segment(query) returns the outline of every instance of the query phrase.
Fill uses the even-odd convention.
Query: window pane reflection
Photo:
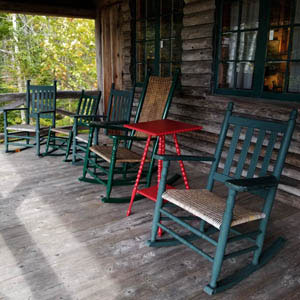
[[[153,42],[147,42],[146,45],[146,59],[149,60],[149,59],[154,60],[155,56],[154,57],[155,47],[155,43]]]
[[[223,32],[225,32],[229,30],[237,30],[238,28],[239,5],[239,1],[236,0],[232,1],[231,1],[227,0],[229,1],[224,1],[223,10],[222,29]]]
[[[170,64],[168,63],[163,63],[161,64],[160,65],[160,72],[161,76],[170,76]]]
[[[300,64],[299,62],[295,63],[297,62],[293,63],[290,63],[289,70],[289,79],[288,92],[295,92],[299,93],[300,91]]]
[[[292,49],[293,47],[291,54],[291,59],[300,59],[300,27],[295,27],[294,30],[293,36],[293,40]]]
[[[143,64],[137,64],[136,69],[136,71],[137,81],[142,82],[144,81],[145,77],[145,65]]]
[[[257,35],[257,31],[253,31],[255,32],[241,32],[240,35],[240,41],[238,57],[239,60],[254,60],[255,56],[256,46]]]
[[[163,61],[170,61],[170,40],[162,40],[161,43],[160,56],[160,60]]]
[[[145,38],[145,21],[140,21],[136,22],[136,39],[137,41],[142,40],[146,39]]]
[[[144,62],[145,58],[145,48],[144,43],[137,43],[136,48],[136,52],[137,50],[136,56],[137,62]]]
[[[146,39],[149,40],[153,40],[155,37],[155,22],[153,21],[147,21]]]
[[[270,59],[277,59],[286,60],[288,56],[288,49],[290,32],[290,28],[280,28],[278,29],[273,29],[269,31],[269,39],[267,45],[267,58]]]
[[[264,86],[264,90],[267,91],[279,93],[282,93],[284,88],[285,78],[286,66],[286,62],[274,62],[270,63],[267,63],[265,67]]]
[[[222,37],[221,60],[234,60],[235,58],[236,49],[237,41],[237,33],[231,33],[229,34],[224,34]]]
[[[171,15],[166,15],[168,16],[161,17],[160,34],[161,34],[160,37],[163,38],[168,38],[170,37],[171,27]]]
[[[276,26],[289,25],[291,22],[291,14],[292,0],[272,0],[271,4],[270,23],[271,26]]]
[[[295,23],[300,23],[300,0],[296,0],[296,4],[295,17]]]
[[[259,14],[259,0],[243,0],[242,13],[240,29],[247,29],[258,28],[258,24],[259,24],[258,20]]]
[[[237,75],[237,88],[242,89],[252,89],[253,77],[254,65],[255,64],[246,62],[247,63],[237,63],[237,69],[236,67]]]
[[[219,80],[218,85],[219,88],[233,88],[234,86],[234,63],[230,62],[228,63],[221,63],[219,64],[218,77]]]

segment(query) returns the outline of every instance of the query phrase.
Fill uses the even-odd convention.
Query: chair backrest
[[[147,75],[140,99],[138,106],[137,111],[134,122],[143,122],[162,119],[166,119],[177,83],[179,74],[179,70],[176,71],[173,77],[166,77],[150,76],[150,74]],[[142,133],[137,131],[136,136],[146,136]]]
[[[109,99],[108,109],[107,111],[108,121],[124,121],[129,122],[130,120],[133,101],[134,95],[134,87],[131,91],[119,90],[115,89],[115,86],[113,82],[112,84]]]
[[[27,115],[27,123],[29,122],[29,118],[35,118],[35,113],[43,111],[51,111],[49,110],[56,111],[56,102],[57,84],[55,80],[52,86],[32,85],[30,84],[30,80],[27,80],[27,85],[26,100],[27,108],[29,111]],[[43,118],[55,118],[55,114],[41,114],[40,117]]]
[[[297,116],[297,110],[292,110],[289,120],[285,122],[279,121],[270,121],[232,115],[233,103],[229,103],[222,126],[215,153],[215,160],[212,165],[208,181],[207,188],[212,191],[214,180],[224,182],[229,179],[251,178],[259,176],[273,175],[279,180],[283,167],[294,129]],[[263,197],[265,196],[264,192],[258,194]]]
[[[98,109],[101,96],[101,91],[96,95],[87,95],[85,91],[83,89],[82,91],[77,108],[76,114],[78,115],[87,116],[93,116],[97,114]],[[78,124],[85,124],[90,122],[94,120],[93,118],[88,119],[86,118],[78,118]]]

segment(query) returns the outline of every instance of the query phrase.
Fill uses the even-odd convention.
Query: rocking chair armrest
[[[36,114],[38,116],[42,114],[56,113],[55,112],[55,110],[49,110],[45,111],[41,111],[33,113],[34,114]]]
[[[165,161],[213,161],[216,159],[213,157],[200,156],[182,155],[157,155],[157,154],[153,156],[155,159]]]
[[[29,109],[26,107],[22,107],[24,108],[11,108],[3,109],[4,114],[5,113],[11,111],[18,111],[25,110]]]
[[[266,189],[277,186],[279,182],[275,176],[265,176],[261,177],[253,178],[235,179],[227,180],[225,183],[229,188],[234,190],[238,192],[245,192],[249,191]]]
[[[89,115],[79,114],[75,114],[71,117],[78,118],[84,118],[89,119],[94,118],[98,119],[97,118],[101,119],[99,118],[107,118],[107,116],[105,115]]]

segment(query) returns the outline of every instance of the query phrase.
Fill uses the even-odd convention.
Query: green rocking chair
[[[23,149],[30,147],[36,147],[36,155],[40,156],[40,145],[47,133],[49,127],[41,125],[41,119],[50,119],[52,126],[55,127],[56,113],[56,93],[57,89],[55,80],[52,86],[31,85],[29,79],[27,82],[26,103],[26,107],[13,109],[4,109],[4,123],[5,145],[5,152],[9,152],[9,145],[19,146]],[[8,125],[8,113],[12,111],[21,111],[25,111],[26,117],[26,124]],[[29,142],[33,139],[33,143]]]
[[[134,88],[129,91],[116,89],[114,83],[112,83],[109,98],[108,105],[108,109],[106,115],[98,116],[96,118],[97,120],[101,120],[103,124],[116,124],[114,125],[129,123],[130,119],[134,95]],[[72,163],[74,164],[80,161],[84,161],[86,151],[88,143],[89,133],[80,133],[79,129],[82,125],[82,121],[76,117],[74,128],[74,134],[72,156]],[[94,135],[94,145],[99,143],[104,144],[109,140],[107,136],[109,132],[106,128],[102,133],[98,128]],[[90,119],[89,120],[88,125],[94,120]],[[85,128],[89,130],[89,126]]]
[[[111,197],[111,194],[113,186],[133,185],[136,179],[138,168],[142,155],[132,149],[133,142],[142,141],[146,141],[146,137],[143,134],[132,131],[123,127],[98,123],[92,123],[89,136],[89,140],[84,163],[83,176],[78,180],[94,183],[102,184],[106,186],[106,197],[101,198],[103,202],[118,203],[129,202],[131,197]],[[142,122],[166,118],[169,110],[178,78],[178,70],[173,77],[160,77],[147,75],[143,89],[140,98],[134,122]],[[116,129],[124,132],[124,134],[115,134],[111,135],[112,145],[92,145],[93,137],[97,128]],[[145,161],[150,164],[147,172],[143,172],[143,177],[147,176],[145,184],[150,187],[152,170],[154,170],[154,160],[149,158]],[[157,146],[157,140],[153,148],[153,153],[155,153]]]
[[[275,122],[253,119],[232,115],[233,104],[229,103],[218,141],[214,157],[176,156],[155,156],[163,161],[162,176],[157,197],[152,228],[151,239],[148,243],[151,247],[173,246],[179,243],[183,243],[213,263],[210,282],[203,290],[210,295],[228,289],[247,277],[267,263],[280,249],[286,240],[279,238],[269,247],[263,251],[264,240],[268,221],[270,216],[281,174],[294,129],[297,116],[297,110],[291,111],[289,122]],[[213,161],[206,189],[170,190],[165,191],[166,179],[170,162],[178,160],[197,161]],[[253,253],[252,261],[239,271],[225,278],[218,280],[223,262],[226,259],[235,257],[249,252]],[[236,203],[236,197],[239,192],[247,192],[263,198],[263,208],[255,210]],[[199,238],[203,239],[216,247],[214,256],[195,245],[192,241]],[[171,220],[187,229],[191,234],[183,236],[164,224],[164,219]],[[228,189],[227,200],[221,197],[213,192],[214,181],[222,182]],[[172,213],[171,206],[178,207],[193,215],[185,218],[195,218],[200,221],[200,226],[186,221],[178,212]],[[253,245],[239,250],[235,247],[234,251],[227,253],[227,245],[245,239]],[[244,232],[237,230],[236,226],[257,220],[258,229],[251,227],[250,231]],[[175,239],[157,238],[158,227],[169,234]],[[231,139],[229,147],[225,142]],[[218,238],[212,235],[218,232]],[[245,138],[241,143],[241,135]],[[243,229],[247,230],[244,224]]]
[[[76,111],[75,115],[73,116],[74,120],[73,125],[69,126],[55,127],[50,127],[48,132],[48,136],[45,153],[43,153],[43,156],[50,155],[64,155],[65,157],[64,161],[68,161],[68,156],[70,155],[74,132],[78,133],[82,130],[88,130],[88,123],[94,120],[96,117],[99,105],[101,95],[100,91],[97,96],[87,95],[83,89],[81,94]],[[59,149],[61,153],[52,153]]]

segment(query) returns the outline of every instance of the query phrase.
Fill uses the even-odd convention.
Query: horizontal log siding
[[[187,1],[184,10],[184,27],[182,31],[183,48],[181,73],[182,95],[174,98],[170,111],[169,118],[188,122],[204,126],[203,130],[199,132],[186,133],[179,136],[182,152],[188,154],[213,155],[224,114],[229,101],[236,102],[235,111],[241,115],[283,120],[287,119],[291,108],[297,106],[300,108],[300,104],[271,101],[259,99],[228,97],[217,96],[211,94],[212,79],[213,45],[214,19],[215,10],[214,1],[208,0],[197,0]],[[300,117],[288,155],[282,178],[282,183],[277,194],[277,199],[296,207],[300,208]],[[209,172],[210,163],[201,164],[202,171]],[[172,143],[168,143],[167,149],[174,152]],[[241,141],[239,148],[243,145]],[[225,161],[224,157],[221,163]]]
[[[203,126],[203,130],[199,132],[192,132],[179,135],[179,141],[183,154],[213,155],[226,108],[229,101],[235,102],[235,112],[244,115],[283,120],[287,119],[291,108],[298,104],[259,99],[227,97],[212,95],[212,73],[215,12],[215,0],[185,0],[182,36],[182,43],[181,91],[177,92],[170,109],[169,118],[196,124]],[[290,205],[300,208],[300,118],[299,120],[287,158],[282,178],[282,183],[277,194],[277,199]],[[130,12],[127,0],[124,11],[124,37],[126,46],[123,50],[124,56],[124,74],[123,78],[124,86],[131,87],[129,68],[131,59],[130,50]],[[201,163],[197,169],[208,174],[210,163]],[[174,146],[169,137],[167,137],[166,151],[174,152]],[[134,110],[135,111],[140,89],[136,89]]]

